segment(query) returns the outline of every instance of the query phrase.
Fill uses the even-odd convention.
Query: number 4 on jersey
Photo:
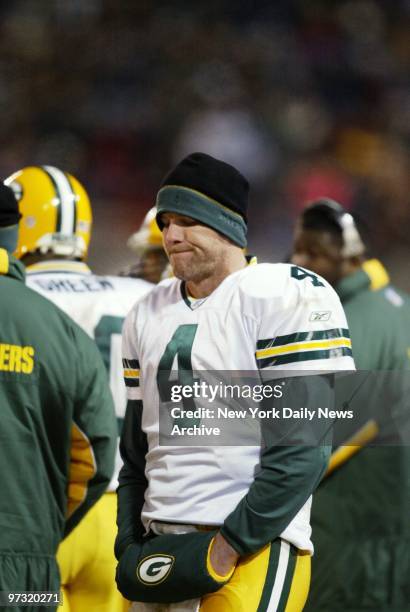
[[[157,382],[160,398],[163,402],[171,402],[171,388],[175,385],[189,385],[191,388],[195,381],[193,375],[191,358],[192,348],[198,325],[196,324],[185,324],[178,327],[168,343],[159,363],[157,374]],[[183,397],[182,402],[185,410],[195,410],[195,402],[193,398],[187,398]],[[199,424],[199,419],[177,419],[180,425],[189,425]],[[172,368],[176,357],[177,359],[178,376],[177,380],[170,380]]]
[[[297,280],[303,280],[306,278],[311,278],[312,284],[316,287],[323,287],[325,286],[319,279],[315,274],[297,266],[291,266],[291,277]]]

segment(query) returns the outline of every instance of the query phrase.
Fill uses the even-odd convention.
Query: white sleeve
[[[137,349],[137,341],[136,308],[134,307],[129,313],[125,320],[122,335],[122,359],[124,374],[124,380],[127,392],[127,400],[142,400],[140,384],[140,366]]]
[[[265,299],[263,306],[259,311],[259,325],[255,356],[263,380],[274,378],[276,370],[278,376],[283,376],[283,370],[300,371],[319,371],[354,370],[350,337],[345,314],[338,296],[331,286],[322,278],[298,266],[281,265],[279,272],[272,280],[275,286],[273,299]]]

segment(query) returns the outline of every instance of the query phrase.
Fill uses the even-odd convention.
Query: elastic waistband
[[[151,531],[157,535],[168,534],[176,534],[191,533],[195,531],[207,532],[211,531],[218,530],[220,526],[218,525],[210,526],[212,525],[189,524],[177,523],[173,523],[165,521],[159,521],[155,520],[150,523],[149,528]]]

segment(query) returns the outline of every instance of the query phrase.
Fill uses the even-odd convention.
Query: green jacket
[[[312,512],[312,523],[315,554],[313,558],[311,590],[306,608],[309,612],[364,611],[404,612],[410,609],[410,447],[404,446],[365,447],[355,454],[347,453],[333,471],[323,480],[314,497]],[[391,370],[387,378],[382,374],[372,376],[372,388],[367,387],[355,397],[355,405],[371,415],[373,407],[383,405],[384,389],[376,383],[378,379],[393,381],[397,376],[398,384],[407,383],[408,376],[402,372],[409,368],[408,352],[410,329],[405,322],[410,320],[410,309],[406,300],[397,299],[398,293],[393,287],[385,285],[373,292],[370,279],[363,269],[341,281],[336,289],[345,309],[351,335],[353,354],[357,370]]]
[[[385,286],[375,291],[371,291],[371,280],[364,270],[360,270],[354,274],[342,280],[336,289],[345,310],[349,325],[356,367],[361,370],[385,370],[410,369],[410,360],[407,354],[407,349],[410,343],[410,304],[405,297],[390,285]],[[409,328],[404,324],[407,316],[409,323]]]
[[[62,537],[70,532],[105,490],[113,470],[116,439],[116,425],[112,400],[103,363],[95,344],[71,319],[50,302],[24,285],[24,266],[0,248],[0,404],[1,408],[0,479],[0,554],[53,556]]]

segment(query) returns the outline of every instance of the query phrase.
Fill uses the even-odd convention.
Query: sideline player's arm
[[[126,413],[123,426],[120,444],[120,450],[123,463],[119,476],[118,497],[118,510],[117,517],[118,533],[115,545],[115,553],[118,560],[128,545],[141,540],[144,533],[144,528],[140,519],[144,500],[144,494],[147,487],[147,481],[145,475],[145,457],[148,449],[146,436],[142,429],[142,414],[143,408],[139,383],[139,365],[137,353],[134,341],[135,331],[134,323],[135,317],[135,310],[129,313],[124,324],[123,331],[123,352],[124,378],[128,397]]]
[[[95,344],[77,325],[74,331],[77,353],[77,394],[73,413],[68,490],[68,505],[65,536],[72,530],[91,507],[106,490],[113,472],[117,435],[117,428],[112,398],[103,361]]]
[[[383,330],[379,329],[379,333],[384,333],[386,337],[383,343],[384,349],[385,364],[382,370],[393,372],[391,386],[397,386],[399,397],[397,403],[399,410],[403,415],[402,404],[402,399],[408,395],[405,382],[406,376],[398,373],[410,369],[410,353],[406,340],[403,336],[403,329],[402,325],[397,326],[396,321],[399,317],[393,317]],[[360,451],[378,437],[380,433],[380,425],[375,418],[370,418],[332,451],[325,477],[327,477],[339,469]],[[376,291],[388,285],[390,281],[388,274],[380,262],[375,259],[365,261],[362,267],[366,275],[370,278],[372,291]],[[404,311],[405,306],[398,309],[397,314]],[[408,419],[405,417],[405,426],[408,427]],[[398,381],[393,382],[393,378],[398,376]],[[406,417],[409,412],[405,409]]]
[[[378,333],[384,333],[383,345],[385,349],[385,364],[382,371],[363,371],[359,380],[359,384],[364,376],[363,387],[356,396],[355,392],[348,405],[356,412],[364,413],[364,417],[357,427],[346,436],[339,438],[331,455],[325,477],[329,476],[339,469],[364,448],[372,443],[381,444],[384,439],[390,445],[394,443],[399,446],[408,438],[410,426],[408,408],[409,386],[408,377],[406,373],[410,368],[406,343],[401,326],[393,319],[387,327]],[[363,397],[370,398],[368,405],[363,406]]]
[[[269,444],[269,438],[261,455],[260,468],[246,495],[226,519],[221,529],[221,536],[241,555],[256,552],[281,534],[304,505],[318,485],[326,469],[331,448],[321,442],[313,445],[299,444],[285,445]],[[257,350],[256,356],[262,380],[266,382],[280,376],[280,370],[286,362],[286,369],[301,370],[311,370],[310,375],[320,369],[333,370],[354,368],[350,350],[338,352],[342,357],[332,357],[335,353],[331,351],[311,355],[313,361],[305,360],[298,351],[298,338],[308,338],[311,332],[315,331],[325,339],[340,330],[347,328],[346,318],[339,300],[333,290],[327,285],[321,283],[308,286],[312,281],[309,276],[286,283],[283,300],[279,297],[274,304],[266,299],[263,307],[258,300],[256,313],[259,323],[257,346],[272,346],[274,359],[267,358],[269,351],[264,350],[259,360]],[[310,322],[310,310],[331,311],[330,319],[325,322]],[[292,344],[291,353],[276,351],[279,338],[283,338],[283,345]],[[287,353],[287,359],[282,362],[275,356]],[[330,356],[326,361],[318,359],[326,354]],[[313,308],[310,299],[314,302]],[[327,334],[328,329],[333,330]]]

